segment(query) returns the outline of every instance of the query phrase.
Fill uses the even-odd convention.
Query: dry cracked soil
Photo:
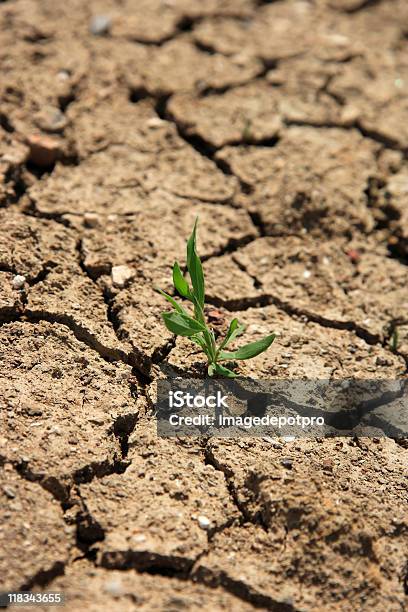
[[[164,439],[157,436],[151,397],[158,378],[200,374],[202,359],[186,340],[172,337],[160,320],[163,303],[154,286],[170,290],[170,270],[175,258],[185,264],[185,243],[197,215],[200,219],[199,245],[207,280],[207,315],[217,332],[224,332],[232,315],[246,321],[248,341],[276,329],[278,336],[270,351],[238,367],[240,374],[257,378],[405,378],[408,371],[408,4],[406,0],[69,0],[1,0],[0,13],[0,590],[64,591],[68,611],[236,611],[311,612],[402,611],[408,608],[407,444],[405,439],[367,438],[303,439]]]

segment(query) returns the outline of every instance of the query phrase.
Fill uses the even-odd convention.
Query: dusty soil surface
[[[185,262],[185,241],[198,214],[200,218],[199,251],[205,262],[209,320],[220,333],[233,315],[248,323],[248,342],[276,329],[278,336],[270,351],[240,366],[240,374],[259,378],[404,377],[408,371],[408,3],[404,0],[90,0],[2,0],[0,12],[0,590],[63,590],[69,611],[271,610],[276,612],[401,611],[408,607],[407,443],[402,439],[266,440],[168,440],[157,438],[151,400],[158,377],[200,373],[203,359],[186,340],[173,338],[160,321],[164,303],[153,286],[169,290],[172,261]]]

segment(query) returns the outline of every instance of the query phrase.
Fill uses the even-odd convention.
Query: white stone
[[[199,515],[197,521],[198,519],[198,523],[201,529],[207,530],[210,526],[211,524],[210,520],[206,517],[202,515]]]
[[[69,72],[65,70],[62,70],[57,73],[58,80],[65,81],[69,79],[70,77],[70,76]]]
[[[119,578],[115,578],[110,580],[105,583],[104,588],[105,592],[109,594],[113,597],[120,597],[124,595],[124,591],[121,579]]]
[[[24,285],[26,281],[26,277],[22,275],[15,275],[12,281],[12,285],[14,289],[21,289]]]
[[[84,223],[87,227],[91,228],[95,228],[99,226],[100,226],[100,218],[98,214],[89,212],[84,214]]]
[[[91,33],[97,36],[100,36],[108,33],[111,27],[111,18],[107,15],[94,15],[91,20],[89,25],[89,29]]]
[[[147,120],[146,125],[150,128],[157,128],[163,126],[165,123],[165,121],[158,117],[152,117]]]
[[[133,536],[132,537],[132,541],[135,543],[141,543],[146,542],[146,538],[147,539],[145,535],[140,533],[141,534],[137,534]]]
[[[126,284],[134,275],[134,271],[126,265],[121,265],[119,266],[113,266],[111,272],[111,276],[114,286],[119,288],[123,288]]]

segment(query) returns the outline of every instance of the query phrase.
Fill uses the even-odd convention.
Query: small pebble
[[[223,313],[219,310],[214,308],[207,311],[209,312],[207,313],[210,320],[215,321],[222,322],[224,319],[225,318]]]
[[[66,70],[60,70],[57,74],[57,78],[61,81],[65,81],[69,79],[70,77],[70,72]]]
[[[158,117],[151,117],[151,118],[147,120],[146,125],[150,128],[157,128],[163,126],[166,122],[160,118]]]
[[[85,213],[84,215],[83,222],[84,220],[84,225],[89,228],[96,228],[100,226],[100,218],[98,214],[96,213]]]
[[[242,52],[231,57],[231,61],[238,66],[245,66],[248,62],[248,54],[244,52]]]
[[[120,579],[111,579],[105,583],[104,589],[106,593],[107,593],[113,597],[117,598],[122,596],[124,595],[124,591],[122,583]]]
[[[312,274],[310,270],[305,270],[303,273],[303,277],[306,279],[310,278],[311,274]]]
[[[55,425],[50,428],[48,432],[50,434],[61,435],[61,429],[57,426]]]
[[[25,409],[26,414],[30,416],[42,416],[43,412],[44,411],[40,408],[35,406],[30,406]]]
[[[343,122],[350,123],[358,119],[360,115],[360,110],[356,107],[351,104],[347,104],[349,105],[344,106],[342,111],[341,114],[341,119]]]
[[[104,425],[105,421],[106,423],[106,417],[105,419],[104,415],[94,415],[88,417],[88,421],[93,424],[98,425]]]
[[[285,458],[281,460],[281,464],[286,468],[288,469],[292,469],[293,464],[293,460],[290,458]]]
[[[262,439],[267,442],[271,444],[274,448],[279,449],[283,448],[283,444],[279,442],[273,438],[269,436],[263,436]]]
[[[6,496],[10,499],[11,499],[15,498],[15,494],[14,490],[10,487],[9,486],[5,486],[4,485],[3,490]]]
[[[30,149],[29,160],[34,164],[41,167],[49,167],[53,165],[61,155],[61,146],[60,142],[49,136],[37,134],[32,134],[27,137],[27,143]]]
[[[200,515],[197,520],[200,527],[200,528],[205,530],[209,529],[209,528],[211,524],[210,520],[206,517],[202,515]]]
[[[355,249],[350,249],[346,253],[352,263],[357,263],[360,261],[361,257],[360,252]]]
[[[134,275],[134,271],[126,265],[122,265],[120,266],[116,266],[112,267],[111,274],[113,285],[119,288],[123,288],[126,284]]]
[[[391,361],[386,358],[379,356],[377,356],[375,362],[376,365],[379,366],[384,366],[391,365],[392,363]]]
[[[146,541],[146,536],[143,534],[137,534],[133,536],[132,537],[132,541],[138,544],[142,543]]]
[[[26,281],[26,277],[22,275],[15,275],[12,281],[12,285],[14,289],[22,289]]]
[[[59,108],[51,106],[46,106],[34,115],[34,120],[37,126],[42,130],[48,132],[62,132],[67,124],[67,120],[65,116]]]
[[[333,462],[332,460],[327,458],[328,459],[324,459],[322,463],[323,470],[329,471],[333,471]]]
[[[89,29],[92,34],[97,36],[101,36],[109,33],[111,26],[111,19],[106,15],[96,15],[92,17],[90,22]]]
[[[349,44],[349,40],[350,40],[348,37],[341,34],[336,33],[332,33],[327,35],[326,34],[325,38],[330,41],[334,44],[340,46],[345,46]]]

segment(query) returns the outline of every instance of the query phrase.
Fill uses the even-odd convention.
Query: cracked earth
[[[223,333],[232,314],[248,324],[247,342],[276,330],[279,335],[271,350],[239,366],[240,374],[257,378],[404,378],[408,371],[408,6],[405,0],[121,0],[64,1],[2,0],[0,10],[0,590],[64,590],[69,611],[265,610],[295,612],[376,610],[401,611],[408,607],[407,443],[402,439],[241,440],[178,440],[157,438],[151,397],[158,377],[201,375],[201,356],[182,338],[173,338],[160,321],[163,302],[153,286],[169,290],[173,260],[184,262],[185,241],[198,214],[200,221],[199,244],[207,281],[208,318]]]

